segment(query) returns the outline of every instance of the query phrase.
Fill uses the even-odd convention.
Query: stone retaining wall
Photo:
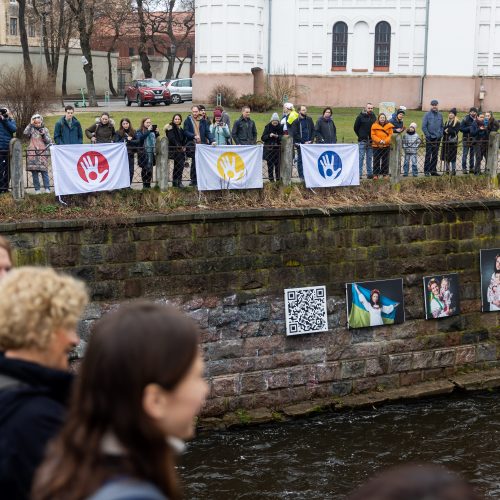
[[[93,226],[91,221],[59,221],[38,223],[0,224],[0,232],[15,243],[17,264],[49,264],[85,280],[94,298],[81,324],[82,340],[87,341],[92,322],[121,301],[141,297],[170,301],[187,312],[204,328],[202,343],[212,390],[204,416],[219,416],[228,412],[258,408],[279,409],[291,404],[317,398],[337,398],[350,394],[394,389],[471,370],[492,368],[500,365],[499,313],[481,313],[480,296],[479,249],[500,247],[500,203],[454,204],[432,211],[419,206],[408,207],[401,213],[398,207],[371,207],[333,211],[311,210],[274,210],[225,213],[205,213],[143,217],[126,226]],[[346,329],[345,282],[402,277],[404,282],[406,322],[402,325],[354,330]],[[326,284],[329,332],[286,338],[285,333],[284,288]],[[425,322],[422,281],[423,275],[460,272],[461,316]]]

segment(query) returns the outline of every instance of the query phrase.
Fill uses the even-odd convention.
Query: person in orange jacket
[[[385,114],[381,112],[378,116],[377,121],[372,125],[371,132],[372,147],[374,152],[374,165],[373,169],[374,179],[376,179],[380,176],[388,177],[389,171],[389,156],[391,139],[393,132],[393,125],[389,123]]]

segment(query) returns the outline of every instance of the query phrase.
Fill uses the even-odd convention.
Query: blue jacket
[[[0,150],[8,150],[10,141],[17,129],[16,122],[11,118],[0,120]]]
[[[199,121],[199,132],[201,144],[211,144],[214,140],[209,130],[210,126],[207,120],[203,119]],[[186,138],[188,145],[193,145],[194,141],[195,132],[193,120],[192,116],[188,116],[184,122],[184,134]]]
[[[154,161],[156,142],[156,137],[160,135],[157,131],[149,130],[140,130],[136,132],[134,139],[134,143],[139,147],[138,156],[138,163],[141,168],[147,168],[151,169],[153,167]]]
[[[58,145],[83,144],[83,134],[80,122],[74,117],[72,119],[72,128],[69,127],[65,117],[61,117],[56,123],[54,133],[54,143]]]
[[[38,364],[6,357],[0,352],[0,496],[6,499],[29,500],[31,485],[35,471],[42,461],[48,441],[56,435],[62,426],[66,410],[66,403],[70,390],[73,377],[67,372],[51,369]]]
[[[424,116],[422,124],[422,130],[427,140],[437,140],[442,138],[444,129],[442,113],[438,112],[428,111]]]
[[[389,121],[394,127],[393,129],[393,133],[398,134],[398,133],[402,133],[405,129],[403,120],[399,121],[396,116],[393,115]]]

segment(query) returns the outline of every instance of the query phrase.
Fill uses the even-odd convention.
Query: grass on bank
[[[368,181],[364,179],[359,187],[333,188],[309,190],[299,183],[286,188],[276,184],[265,184],[262,190],[199,192],[193,188],[179,189],[173,188],[163,193],[156,189],[144,191],[126,190],[63,197],[68,206],[59,204],[53,194],[47,195],[27,195],[24,200],[17,202],[9,195],[0,195],[0,222],[5,223],[32,220],[65,219],[90,219],[98,226],[103,224],[122,223],[131,217],[152,214],[166,214],[183,212],[248,210],[270,208],[317,208],[324,210],[357,206],[398,204],[403,212],[406,206],[417,203],[432,210],[442,209],[447,202],[478,200],[500,200],[500,191],[491,188],[487,176],[410,178],[403,181],[399,190],[392,189],[388,180]]]
[[[118,127],[121,118],[126,117],[130,119],[134,128],[138,128],[143,117],[151,117],[154,124],[157,124],[161,134],[165,124],[169,123],[175,113],[170,111],[168,107],[160,106],[139,108],[133,106],[128,110],[124,112],[108,110],[104,107],[98,113],[81,111],[77,109],[75,114],[81,123],[84,130],[92,125],[101,112],[110,111],[113,119]],[[334,120],[337,130],[338,143],[350,143],[358,141],[353,130],[354,121],[361,110],[358,108],[334,108]],[[273,111],[265,113],[251,113],[252,118],[256,123],[259,141],[266,124],[270,121]],[[418,126],[418,133],[421,134],[421,124],[424,111],[407,111],[404,122],[407,126],[412,122],[416,122]],[[53,115],[45,117],[45,122],[52,136],[57,121],[63,113],[59,115]],[[311,107],[308,112],[315,122],[322,112],[323,108]],[[237,111],[229,111],[232,125],[241,114]],[[184,120],[188,115],[189,111],[181,112]],[[208,114],[211,119],[213,115],[211,109]],[[281,109],[274,110],[281,116]],[[443,112],[443,116],[447,118],[447,113]],[[84,142],[91,142],[85,137]]]

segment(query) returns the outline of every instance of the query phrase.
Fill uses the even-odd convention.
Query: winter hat
[[[404,112],[406,112],[407,108],[407,107],[402,105],[398,107],[398,109]]]
[[[38,119],[40,119],[43,123],[43,117],[39,113],[35,113],[31,118],[30,121],[33,122],[33,120]]]
[[[396,116],[400,114],[406,115],[405,114],[405,109],[401,108],[399,108],[396,113]]]
[[[279,116],[276,112],[274,113],[273,113],[270,121],[272,122],[273,121],[280,121]]]
[[[474,112],[476,112],[477,114],[478,111],[476,107],[471,107],[469,111],[469,113]]]
[[[451,113],[455,115],[456,117],[457,113],[457,109],[455,107],[451,109],[450,112]]]
[[[412,122],[409,126],[409,128],[413,128],[415,131],[417,128],[417,124],[414,122]]]
[[[222,117],[222,111],[218,110],[215,110],[214,112],[214,116],[215,118],[219,118]]]
[[[294,107],[292,103],[290,103],[288,102],[284,104],[284,106],[286,109],[293,110],[293,106]]]
[[[430,106],[436,106],[440,103],[437,101],[439,100],[433,99],[430,104],[432,105]]]

